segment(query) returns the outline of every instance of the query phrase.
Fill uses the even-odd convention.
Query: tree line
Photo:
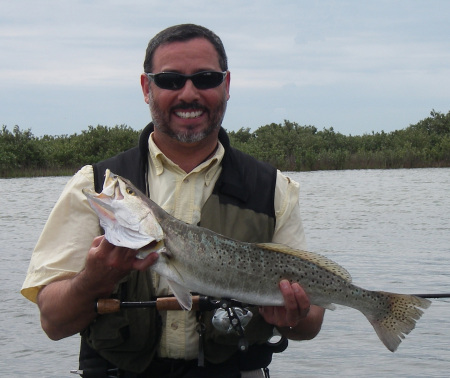
[[[319,130],[314,126],[301,126],[294,122],[286,121],[282,124],[271,124],[263,126],[252,132],[248,128],[230,132],[230,138],[234,146],[254,156],[259,159],[270,163],[283,171],[337,170],[344,169],[380,169],[401,168],[450,167],[450,110],[446,115],[433,110],[428,118],[406,128],[388,133],[383,131],[364,135],[347,136],[335,131],[332,127]]]
[[[387,133],[383,131],[360,135],[344,135],[335,131],[332,127],[319,130],[314,126],[302,125],[286,120],[281,124],[274,123],[262,126],[252,132],[249,127],[229,132],[231,144],[235,147],[273,165],[283,171],[296,171],[350,169],[378,169],[401,168],[450,167],[450,111],[445,114],[433,110],[428,118],[406,128]],[[0,131],[0,177],[71,175],[82,166],[108,158],[137,144],[139,132],[126,125],[88,127],[81,134],[35,137],[30,129],[22,130],[16,125],[11,132],[5,124]]]

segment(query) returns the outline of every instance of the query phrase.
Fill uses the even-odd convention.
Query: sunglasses
[[[190,79],[196,88],[202,90],[218,87],[224,80],[228,72],[204,71],[190,75],[186,75],[173,72],[150,73],[146,73],[149,80],[153,80],[156,85],[160,88],[168,90],[178,90],[184,87],[187,80]]]

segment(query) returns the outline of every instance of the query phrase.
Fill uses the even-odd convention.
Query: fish
[[[257,306],[283,306],[284,302],[278,283],[284,279],[297,283],[305,290],[311,304],[332,310],[338,305],[354,308],[364,314],[387,349],[394,352],[406,335],[412,331],[426,308],[432,304],[429,300],[412,295],[369,290],[354,285],[347,270],[329,258],[313,252],[295,249],[285,245],[273,243],[248,243],[235,240],[196,225],[188,224],[173,217],[134,186],[130,181],[106,170],[102,193],[97,193],[91,189],[83,189],[84,194],[99,218],[107,240],[114,244],[139,250],[139,258],[143,258],[149,253],[156,252],[159,257],[150,269],[167,279],[169,286],[183,309],[190,310],[192,306],[192,292],[199,293],[215,298],[226,298]]]

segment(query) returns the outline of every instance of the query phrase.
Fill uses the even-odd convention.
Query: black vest
[[[210,196],[203,207],[200,222],[201,226],[237,240],[249,242],[271,242],[275,226],[274,200],[276,179],[276,169],[249,156],[231,147],[225,129],[220,129],[219,138],[225,150],[221,173]],[[145,370],[154,355],[160,332],[159,316],[156,311],[145,310],[145,315],[137,308],[119,313],[99,316],[93,324],[82,333],[83,339],[80,355],[80,367],[84,355],[91,355],[95,350],[108,361],[124,370],[139,372]],[[149,194],[151,187],[147,188],[148,154],[148,139],[154,127],[150,123],[141,134],[138,146],[94,165],[94,174],[95,190],[101,193],[104,173],[107,168],[113,172],[130,180],[143,192]],[[238,351],[238,335],[224,335],[213,328],[210,321],[213,312],[204,314],[206,319],[205,358],[208,363],[223,363]],[[151,279],[149,272],[132,272],[128,280],[118,287],[117,295],[121,300],[136,301],[150,300],[153,296]],[[246,328],[245,333],[250,345],[264,343],[272,333],[273,326],[266,324],[255,308],[253,319]],[[271,359],[271,351],[258,350],[255,364],[240,369],[247,370],[267,366]],[[144,319],[149,327],[133,327]],[[111,325],[117,329],[111,332]]]

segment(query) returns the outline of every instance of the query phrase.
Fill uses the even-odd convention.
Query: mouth
[[[123,195],[120,191],[120,188],[118,184],[118,176],[111,173],[111,172],[108,168],[105,173],[105,179],[103,189],[101,193],[97,193],[91,189],[84,188],[82,191],[86,196],[88,200],[92,207],[96,210],[98,214],[102,214],[106,218],[111,220],[115,220],[114,210],[112,207],[112,203],[114,199],[123,199]]]
[[[204,111],[203,110],[189,111],[183,111],[179,110],[174,112],[177,116],[183,119],[193,119],[201,117],[204,113]]]
[[[98,194],[94,192],[93,193],[83,188],[83,192],[86,196],[90,204],[98,214],[102,214],[106,218],[111,220],[115,220],[114,210],[112,209],[111,204],[112,200],[110,196],[105,195],[102,193]]]
[[[164,246],[164,239],[158,240],[155,239],[148,244],[140,248],[139,249],[140,252],[146,253],[157,252],[161,250]]]
[[[201,117],[207,113],[207,109],[202,105],[196,102],[186,103],[182,102],[184,103],[180,103],[173,107],[173,113],[178,117],[182,119],[189,120],[197,119]]]

